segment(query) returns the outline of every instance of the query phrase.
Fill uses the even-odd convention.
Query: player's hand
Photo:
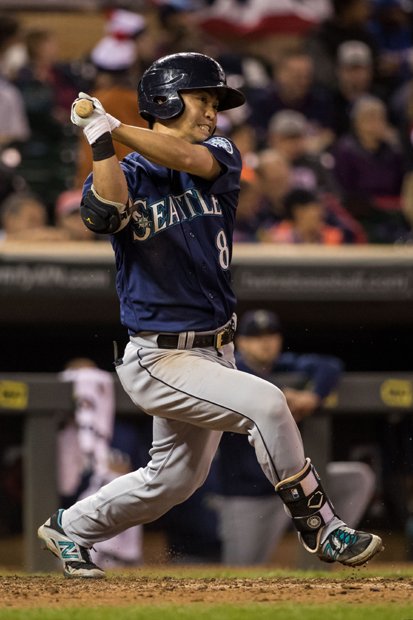
[[[106,112],[102,104],[98,98],[90,96],[86,93],[80,92],[77,99],[73,102],[71,112],[71,119],[72,123],[80,127],[84,128],[92,121],[100,116],[105,114],[109,122],[111,132],[122,124],[120,121]],[[91,101],[93,106],[93,111],[92,115],[86,118],[82,118],[77,114],[75,109],[76,103],[82,99]]]
[[[79,127],[84,128],[95,121],[101,117],[107,115],[102,105],[98,99],[90,96],[86,93],[80,92],[75,100],[72,104],[71,111],[71,122]],[[75,108],[77,103],[82,100],[88,100],[92,102],[93,108],[93,112],[88,116],[84,118],[78,115]]]
[[[297,390],[290,388],[285,388],[283,391],[286,397],[287,403],[296,422],[300,421],[304,418],[314,413],[314,411],[321,405],[321,400],[318,395],[308,390]]]
[[[80,92],[78,98],[73,102],[71,110],[71,122],[77,126],[83,128],[84,133],[90,144],[93,144],[100,136],[106,132],[110,132],[121,125],[120,121],[111,115],[107,114],[102,104],[96,97],[92,97],[86,93]],[[76,113],[76,104],[81,100],[86,100],[84,99],[91,101],[93,108],[93,113],[84,118],[80,116]]]

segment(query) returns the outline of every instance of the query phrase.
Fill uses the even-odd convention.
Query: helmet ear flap
[[[176,117],[184,111],[184,102],[176,88],[177,82],[185,84],[184,76],[180,75],[177,79],[174,80],[175,84],[164,84],[167,77],[164,71],[160,70],[145,73],[138,85],[138,103],[141,116],[152,123],[156,118],[163,120]]]

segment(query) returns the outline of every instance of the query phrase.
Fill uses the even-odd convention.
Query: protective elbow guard
[[[112,203],[103,199],[91,188],[83,198],[80,209],[82,219],[87,228],[98,234],[111,234],[116,232],[120,229],[127,223],[125,220],[130,215],[128,205],[123,205],[119,203]],[[119,211],[121,207],[124,211]]]

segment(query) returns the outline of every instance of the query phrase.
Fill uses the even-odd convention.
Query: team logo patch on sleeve
[[[219,136],[215,136],[207,140],[207,143],[217,147],[222,148],[232,155],[233,152],[233,147],[231,142],[227,139],[223,137]]]

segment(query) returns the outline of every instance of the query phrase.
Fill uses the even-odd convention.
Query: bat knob
[[[82,118],[88,118],[92,114],[94,109],[92,101],[91,101],[87,99],[81,99],[75,103],[74,109],[77,115]]]

